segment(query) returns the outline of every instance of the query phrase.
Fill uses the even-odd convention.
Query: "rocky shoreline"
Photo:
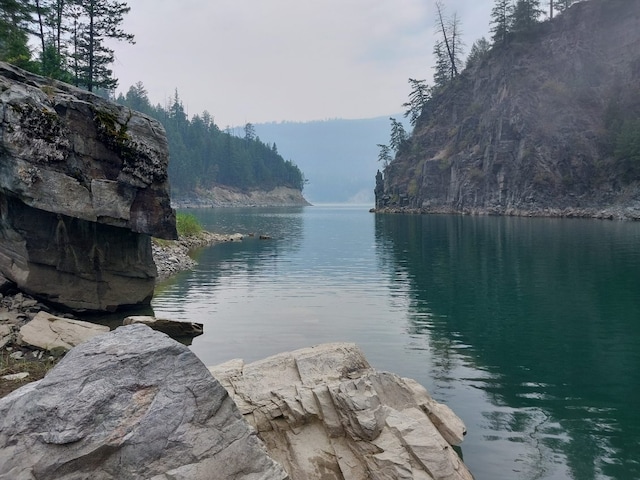
[[[222,207],[274,207],[309,206],[311,205],[303,196],[301,191],[287,187],[277,187],[271,190],[263,190],[243,191],[229,187],[217,186],[207,190],[200,189],[190,195],[177,197],[172,198],[172,205],[176,208],[199,208]]]
[[[640,203],[632,206],[614,206],[598,208],[579,208],[575,207],[559,208],[533,208],[529,209],[521,208],[469,208],[457,209],[446,206],[432,206],[419,208],[403,207],[392,207],[374,208],[369,211],[373,213],[394,214],[437,214],[483,216],[537,217],[556,218],[578,218],[608,220],[621,220],[640,221]]]
[[[175,241],[154,240],[152,244],[153,257],[157,268],[157,282],[162,281],[182,271],[191,269],[195,266],[196,262],[190,257],[189,252],[194,249],[201,248],[219,243],[235,241],[242,241],[243,235],[239,233],[231,234],[220,234],[204,231],[192,236],[181,237]]]
[[[69,313],[58,311],[30,296],[16,289],[13,283],[0,277],[0,397],[24,384],[42,377],[57,361],[60,356],[51,354],[42,350],[21,344],[18,338],[19,329],[33,320],[39,312],[45,312],[60,317],[78,320],[78,317]],[[204,231],[196,235],[183,237],[173,241],[160,240],[154,239],[152,244],[153,256],[158,271],[157,282],[161,282],[180,272],[193,268],[196,263],[188,254],[191,250],[225,242],[240,241],[244,238],[241,234],[220,234]],[[4,379],[3,376],[26,372],[30,372],[27,377]]]

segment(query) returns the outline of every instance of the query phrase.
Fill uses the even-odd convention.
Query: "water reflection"
[[[633,401],[640,393],[640,297],[636,288],[640,283],[639,224],[570,220],[435,216],[375,216],[375,232],[379,261],[392,283],[406,286],[410,292],[409,332],[420,345],[420,336],[426,337],[423,343],[438,359],[432,366],[437,388],[446,389],[457,376],[488,396],[495,407],[477,420],[488,442],[530,445],[517,478],[627,479],[640,477],[640,467],[636,460],[640,442],[640,421]],[[477,478],[498,478],[486,475],[476,471]],[[469,409],[469,405],[457,405],[455,411]],[[463,371],[465,365],[470,366],[467,379]],[[472,400],[473,393],[457,399]]]

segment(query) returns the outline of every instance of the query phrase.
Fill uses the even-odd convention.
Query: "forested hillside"
[[[285,161],[278,152],[275,144],[265,144],[255,135],[255,131],[251,123],[245,126],[243,139],[228,132],[221,131],[207,112],[195,115],[189,120],[177,91],[168,107],[152,106],[142,83],[130,87],[126,94],[118,97],[117,102],[155,118],[162,123],[166,130],[170,152],[169,175],[173,195],[178,197],[192,193],[199,189],[207,190],[217,185],[223,185],[247,191],[253,189],[270,190],[281,185],[302,191],[304,185],[304,176],[298,167],[290,160]]]
[[[398,136],[391,146],[396,155],[385,169],[383,181],[378,181],[376,202],[378,209],[520,215],[582,216],[613,218],[640,218],[640,66],[640,2],[624,0],[588,0],[572,3],[553,19],[541,21],[537,0],[517,0],[515,10],[507,0],[497,0],[493,15],[492,42],[475,43],[466,66],[456,63],[457,55],[444,55],[442,75],[435,75],[433,88],[417,80],[407,107],[415,126],[412,136]],[[452,32],[443,27],[441,34],[451,45]]]

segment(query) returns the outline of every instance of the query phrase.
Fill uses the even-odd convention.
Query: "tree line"
[[[286,160],[279,154],[275,143],[270,145],[263,142],[255,135],[255,129],[251,123],[245,124],[243,137],[234,136],[230,129],[220,130],[210,113],[206,111],[189,119],[177,91],[165,107],[159,105],[153,106],[150,102],[144,85],[140,82],[130,87],[125,95],[120,94],[116,100],[120,104],[153,117],[164,125],[170,150],[169,175],[173,195],[186,195],[199,189],[209,189],[216,185],[230,186],[243,190],[259,189],[269,190],[278,186],[285,186],[302,191],[306,181],[302,172],[292,161]]]
[[[91,91],[110,91],[116,88],[117,82],[110,67],[114,60],[114,50],[106,45],[107,39],[134,43],[134,35],[126,32],[121,27],[124,17],[131,9],[126,3],[115,0],[0,0],[0,59],[37,74],[60,80]],[[36,39],[35,46],[30,46],[30,39]]]
[[[125,2],[116,0],[0,0],[0,59],[37,74],[66,82],[113,99],[113,93],[118,83],[110,67],[114,61],[114,50],[107,46],[106,41],[115,40],[134,43],[134,35],[124,31],[121,26],[130,8]],[[270,189],[281,185],[302,190],[306,179],[296,165],[280,156],[275,145],[266,145],[257,138],[251,124],[246,125],[244,138],[239,138],[228,132],[222,132],[207,112],[189,119],[177,92],[167,106],[152,106],[141,82],[116,99],[119,103],[154,117],[162,123],[166,129],[170,152],[169,175],[174,193],[184,193],[221,184],[246,190],[254,188]]]

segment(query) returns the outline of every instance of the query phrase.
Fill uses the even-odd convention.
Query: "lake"
[[[562,479],[640,479],[640,224],[593,220],[429,215],[375,215],[363,206],[318,206],[296,208],[191,210],[209,231],[256,235],[241,242],[220,244],[194,253],[199,265],[159,286],[152,304],[156,316],[204,323],[204,335],[195,338],[191,348],[208,366],[238,357],[251,362],[273,354],[325,342],[345,341],[358,343],[374,368],[413,378],[423,384],[436,399],[449,405],[467,424],[468,434],[461,448],[464,459],[477,480]],[[268,240],[257,239],[260,234],[272,237]]]

